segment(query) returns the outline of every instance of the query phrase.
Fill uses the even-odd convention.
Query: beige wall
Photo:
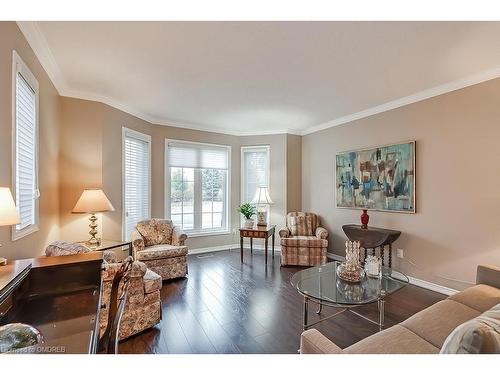
[[[302,197],[302,181],[301,177],[302,171],[302,136],[287,134],[287,158],[286,162],[287,166],[287,207],[286,212],[295,211],[300,211],[302,207],[301,199]]]
[[[69,241],[78,241],[86,239],[88,230],[88,216],[83,214],[73,215],[71,211],[85,187],[102,187],[101,167],[102,163],[102,106],[98,103],[88,101],[74,100],[61,97],[61,121],[60,136],[61,142],[59,160],[60,182],[59,188],[60,204],[59,208],[60,222],[60,231],[61,239]]]
[[[395,266],[418,278],[459,289],[465,287],[466,283],[453,281],[473,282],[477,263],[500,264],[500,223],[498,216],[500,209],[500,174],[497,167],[500,163],[500,78],[347,124],[304,136],[302,144],[303,151],[302,198],[303,208],[320,214],[326,227],[330,230],[330,250],[342,255],[345,237],[341,229],[342,224],[359,222],[360,210],[336,209],[334,198],[334,161],[336,152],[409,140],[416,140],[416,184],[417,214],[370,212],[370,225],[401,230],[403,234],[394,247],[405,249],[405,261],[395,260]]]
[[[46,244],[59,236],[58,223],[58,208],[59,204],[58,185],[59,119],[59,98],[57,92],[20,31],[14,22],[0,22],[0,186],[8,186],[12,188],[11,178],[12,170],[12,51],[16,50],[20,57],[30,69],[39,82],[40,99],[39,106],[39,177],[40,199],[39,203],[40,223],[40,229],[36,232],[13,242],[11,240],[11,227],[0,227],[0,243],[4,245],[0,249],[0,256],[12,259],[24,258],[36,256],[42,253]]]

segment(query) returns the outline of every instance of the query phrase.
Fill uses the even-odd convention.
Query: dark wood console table
[[[101,306],[101,272],[103,252],[91,252],[84,254],[48,257],[9,261],[6,266],[0,267],[0,325],[17,322],[25,323],[38,329],[44,337],[44,342],[35,346],[19,349],[16,353],[38,354],[49,353],[57,354],[62,353],[96,353],[99,335],[99,313]]]
[[[364,249],[364,254],[363,259],[366,259],[367,253],[370,248],[372,251],[372,255],[376,255],[376,249],[379,248],[380,257],[381,257],[383,266],[385,263],[385,248],[388,247],[388,263],[389,267],[392,267],[392,243],[398,239],[402,232],[399,231],[381,228],[371,227],[364,229],[359,225],[350,224],[348,225],[343,225],[342,228],[349,240],[354,241],[359,241],[362,249]]]

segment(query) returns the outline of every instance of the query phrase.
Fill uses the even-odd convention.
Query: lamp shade
[[[85,189],[73,209],[71,213],[94,213],[103,212],[114,211],[114,207],[108,199],[102,189]]]
[[[267,187],[258,187],[253,199],[251,203],[254,204],[260,205],[269,204],[269,205],[274,203],[273,202],[269,195],[269,192]]]
[[[20,220],[19,215],[16,207],[14,201],[13,197],[9,188],[5,187],[0,187],[0,226],[19,224]]]

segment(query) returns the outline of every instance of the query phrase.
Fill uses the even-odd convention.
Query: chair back
[[[122,263],[119,269],[116,273],[113,279],[111,288],[109,306],[108,323],[105,331],[99,342],[100,352],[110,354],[118,354],[118,346],[120,325],[127,297],[130,278],[130,272],[133,262],[133,258],[129,256]]]
[[[144,240],[145,247],[156,245],[163,244],[171,244],[172,238],[172,234],[174,226],[173,222],[169,219],[162,219],[154,218],[152,219],[144,220],[137,223],[136,229],[140,233]]]
[[[307,212],[294,211],[287,214],[287,226],[290,231],[292,235],[301,236],[313,236],[318,226],[320,226],[320,220],[319,216],[313,213]]]

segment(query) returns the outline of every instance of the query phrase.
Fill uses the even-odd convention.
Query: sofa
[[[326,256],[328,247],[328,231],[320,226],[320,220],[319,216],[313,213],[295,212],[289,212],[286,219],[287,226],[279,230],[281,250],[281,266],[289,265],[302,266],[315,266],[325,264],[327,260]]]
[[[152,327],[160,322],[162,315],[160,293],[162,285],[162,280],[160,276],[146,267],[144,263],[138,261],[134,261],[130,273],[129,287],[125,306],[120,325],[119,339],[121,340]],[[112,251],[105,251],[104,256],[102,281],[103,280],[101,300],[101,307],[99,319],[101,337],[106,328],[109,312],[109,303],[111,292],[111,288],[114,276],[122,264],[116,261],[116,254]],[[46,256],[55,256],[79,254],[94,251],[80,243],[73,243],[62,241],[55,241],[46,247],[45,252]]]
[[[162,280],[174,279],[187,276],[188,271],[187,258],[188,248],[184,245],[187,235],[169,219],[149,219],[138,222],[131,235],[131,237],[134,259],[145,263],[148,269],[150,269],[161,276]]]
[[[500,268],[492,266],[478,266],[476,280],[476,285],[455,294],[419,312],[401,323],[366,338],[346,348],[342,349],[315,329],[304,331],[301,336],[300,349],[300,354],[338,354],[342,353],[355,354],[426,354],[439,353],[448,337],[459,326],[470,321],[500,303]]]

